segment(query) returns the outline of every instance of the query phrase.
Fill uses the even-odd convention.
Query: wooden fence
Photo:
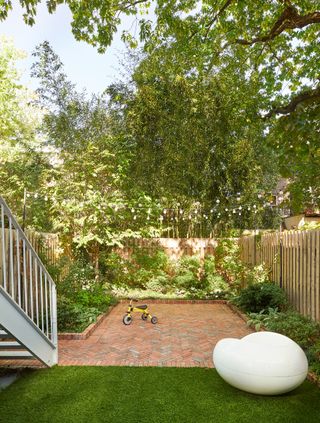
[[[288,231],[241,237],[239,241],[240,245],[240,255],[243,262],[250,265],[255,265],[263,263],[270,269],[270,279],[279,284],[286,292],[290,302],[301,314],[309,316],[316,320],[320,320],[320,230],[311,230],[307,231]]]
[[[129,239],[124,247],[115,249],[116,252],[127,258],[132,254],[133,250],[137,247],[145,249],[147,253],[152,253],[158,248],[163,249],[166,254],[171,258],[176,260],[177,259],[184,255],[198,255],[202,258],[210,254],[210,255],[214,254],[214,250],[217,245],[217,240],[210,238],[155,238],[151,239]]]
[[[25,233],[30,242],[37,253],[44,262],[45,266],[47,264],[52,265],[56,264],[57,260],[59,256],[59,240],[57,234],[45,233],[38,233],[30,230],[26,230]],[[4,233],[4,237],[5,251],[9,251],[9,230],[5,228]],[[0,242],[2,242],[2,231],[0,228]],[[13,241],[15,244],[15,231],[13,231]],[[0,268],[2,264],[0,261]],[[0,258],[1,261],[1,255]]]

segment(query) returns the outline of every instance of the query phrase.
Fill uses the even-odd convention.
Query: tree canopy
[[[124,14],[133,16],[140,24],[140,40],[144,44],[127,82],[110,85],[104,95],[90,98],[79,92],[63,72],[63,65],[47,43],[37,50],[34,74],[41,82],[39,93],[41,107],[45,110],[44,125],[49,144],[59,153],[61,193],[69,192],[68,177],[86,193],[92,185],[95,192],[106,192],[108,204],[113,202],[112,195],[116,193],[117,198],[144,198],[149,205],[182,204],[187,211],[200,202],[206,210],[215,210],[215,218],[236,224],[261,224],[248,208],[235,214],[230,212],[239,193],[247,207],[263,192],[265,204],[280,175],[289,179],[290,205],[293,211],[300,211],[306,207],[318,207],[320,202],[319,129],[320,94],[319,77],[319,34],[320,14],[317,0],[242,1],[226,0],[196,2],[191,0],[171,1],[66,1],[73,15],[72,30],[77,40],[84,40],[104,51],[110,44]],[[7,131],[11,138],[34,138],[33,132],[21,124],[23,119],[13,121],[10,107],[15,107],[17,84],[14,73],[2,82],[12,97],[4,113],[6,125],[0,128],[3,133]],[[26,22],[31,25],[35,22],[38,0],[21,0]],[[93,184],[92,175],[98,155],[103,163],[100,183]],[[12,7],[11,0],[6,0],[0,9],[0,19],[5,19]],[[47,1],[48,12],[54,13],[62,0]],[[130,34],[125,32],[122,38],[132,46],[137,43]],[[83,202],[76,198],[77,207]]]

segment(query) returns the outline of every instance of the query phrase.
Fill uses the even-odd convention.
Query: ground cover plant
[[[306,354],[309,362],[309,367],[319,378],[320,374],[320,323],[314,321],[310,318],[302,315],[296,311],[291,309],[280,311],[276,308],[269,307],[261,310],[259,313],[248,313],[248,324],[252,326],[257,330],[264,328],[267,330],[280,333],[290,338],[299,344]]]
[[[99,315],[107,311],[110,306],[116,303],[116,299],[114,297],[99,280],[95,280],[94,270],[91,265],[81,260],[79,260],[69,265],[67,274],[58,281],[57,285],[58,299],[57,303],[58,325],[59,332],[80,332],[96,320]]]
[[[293,392],[280,396],[265,397],[246,393],[231,387],[223,381],[214,369],[194,368],[150,368],[120,367],[57,367],[52,369],[29,372],[23,377],[0,394],[1,411],[0,422],[29,423],[37,421],[44,423],[54,423],[63,422],[68,423],[107,422],[114,423],[128,421],[135,423],[180,422],[253,423],[315,423],[319,421],[320,407],[320,392],[318,388],[307,381]]]

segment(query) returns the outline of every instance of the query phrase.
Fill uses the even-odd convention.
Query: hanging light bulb
[[[164,208],[163,213],[166,214],[167,212],[166,208],[165,210]]]
[[[132,207],[131,212],[134,213],[135,211],[134,207],[133,209]]]
[[[209,211],[212,213],[215,211],[212,209]]]
[[[216,203],[219,204],[220,202],[219,198],[218,200],[217,198]]]
[[[135,214],[133,217],[133,220],[136,220],[137,216]]]
[[[236,212],[235,208],[233,211],[233,214],[237,213]]]
[[[256,209],[256,205],[253,205],[253,208]]]
[[[182,214],[183,214],[183,209],[180,209],[179,213]]]
[[[242,210],[242,206],[239,206],[239,210]]]
[[[241,212],[238,213],[240,217],[242,214]]]
[[[250,205],[248,208],[248,211],[252,210],[251,209]]]
[[[228,211],[228,208],[225,208],[225,211]]]

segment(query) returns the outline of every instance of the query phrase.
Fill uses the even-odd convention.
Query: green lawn
[[[82,367],[57,367],[46,370],[31,371],[0,394],[0,422],[11,423],[56,423],[126,422],[139,423],[173,422],[186,423],[190,422],[223,423],[235,422],[240,423],[305,423],[319,422],[320,410],[320,390],[307,381],[296,390],[286,395],[274,397],[266,397],[247,394],[231,387],[224,382],[213,369],[191,368]]]

